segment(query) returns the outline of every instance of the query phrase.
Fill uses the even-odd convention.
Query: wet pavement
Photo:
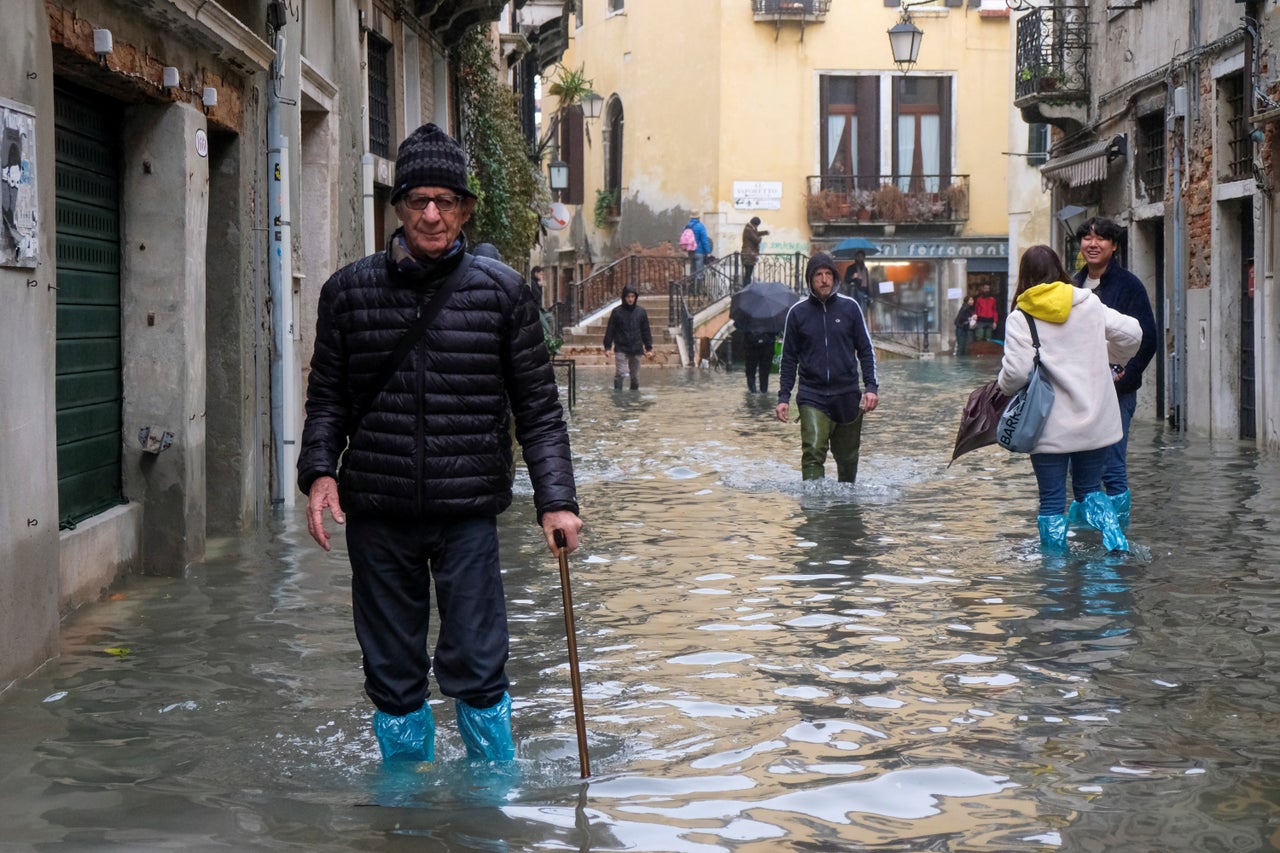
[[[507,769],[466,762],[449,703],[437,703],[437,762],[416,772],[387,773],[379,764],[351,621],[344,541],[326,555],[308,540],[300,506],[254,538],[211,542],[209,558],[173,578],[130,577],[64,622],[61,657],[0,697],[0,847],[6,850],[607,850],[1256,851],[1280,848],[1280,672],[1275,624],[1280,611],[1280,460],[1239,443],[1187,438],[1138,420],[1129,447],[1134,506],[1130,556],[1105,555],[1095,533],[1075,536],[1067,558],[1043,560],[1036,545],[1034,480],[1027,459],[988,447],[945,467],[967,391],[995,374],[996,359],[882,362],[881,409],[868,418],[858,485],[799,483],[799,428],[771,420],[772,397],[747,394],[742,374],[648,369],[641,392],[613,392],[610,371],[581,368],[571,423],[587,535],[571,560],[593,778],[580,782],[557,569],[532,522],[527,478],[501,524],[513,642],[511,669],[519,761]]]

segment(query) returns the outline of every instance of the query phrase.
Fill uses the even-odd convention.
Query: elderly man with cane
[[[431,761],[436,727],[428,700],[428,675],[433,670],[441,693],[454,699],[457,724],[469,758],[514,759],[508,675],[509,635],[498,548],[497,517],[512,502],[510,419],[528,467],[538,516],[548,546],[557,556],[577,548],[580,526],[569,440],[536,305],[520,274],[494,259],[469,256],[462,230],[477,202],[467,183],[466,155],[459,144],[432,123],[413,132],[399,147],[392,201],[401,223],[384,250],[342,268],[327,281],[321,292],[298,472],[298,487],[308,495],[308,529],[321,548],[331,548],[323,513],[346,525],[355,630],[363,655],[366,692],[376,707],[373,726],[384,760]],[[427,645],[433,583],[440,623],[433,661]]]

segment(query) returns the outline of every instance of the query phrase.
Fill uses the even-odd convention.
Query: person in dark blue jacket
[[[1130,424],[1136,408],[1136,393],[1142,382],[1142,374],[1154,356],[1157,346],[1157,333],[1154,316],[1146,289],[1137,277],[1120,265],[1115,255],[1124,235],[1124,227],[1104,217],[1093,217],[1081,225],[1076,234],[1086,266],[1075,275],[1075,284],[1092,289],[1103,304],[1138,321],[1142,330],[1142,341],[1137,352],[1125,365],[1112,365],[1114,384],[1120,407],[1123,432],[1121,440],[1109,448],[1103,471],[1104,488],[1113,505],[1122,527],[1129,526],[1131,497],[1127,476],[1126,458]],[[1073,505],[1071,515],[1073,522],[1079,518],[1077,507]]]
[[[612,310],[605,332],[603,348],[606,355],[612,350],[615,356],[614,390],[621,390],[625,377],[630,376],[630,390],[639,390],[639,368],[641,355],[651,356],[653,352],[653,342],[646,310],[638,304],[638,292],[633,284],[627,283],[623,289],[620,304]]]
[[[828,447],[835,458],[839,482],[856,482],[863,415],[878,406],[878,387],[874,348],[860,306],[853,298],[837,293],[837,270],[829,254],[818,252],[810,259],[805,273],[811,296],[795,304],[787,314],[784,328],[776,418],[785,423],[788,419],[792,389],[799,374],[799,389],[796,397],[801,425],[802,445],[802,476],[804,480],[822,479]]]

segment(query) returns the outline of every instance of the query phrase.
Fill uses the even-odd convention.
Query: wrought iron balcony
[[[823,233],[833,227],[865,225],[882,227],[912,224],[939,226],[955,229],[969,220],[969,175],[938,175],[904,176],[882,175],[819,175],[807,177],[806,205],[810,227],[817,233]]]
[[[1086,7],[1057,5],[1036,8],[1017,21],[1016,62],[1014,103],[1028,123],[1046,122],[1071,130],[1087,121],[1089,89],[1088,60],[1089,37]]]
[[[497,21],[501,18],[505,0],[415,0],[413,11],[419,18],[427,19],[430,30],[446,44],[451,44],[457,41],[467,29],[478,23],[489,23]]]
[[[755,22],[782,22],[786,21],[817,22],[824,20],[829,10],[831,0],[751,0]]]

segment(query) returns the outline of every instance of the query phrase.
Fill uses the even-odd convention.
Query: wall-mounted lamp
[[[904,7],[899,23],[890,28],[887,32],[889,38],[893,60],[899,71],[904,74],[910,71],[915,64],[917,60],[923,34],[921,30],[912,23],[909,13]]]
[[[1067,205],[1060,209],[1055,215],[1069,234],[1074,235],[1079,228],[1090,216],[1089,208],[1079,205]]]
[[[218,90],[214,87],[204,87],[202,97],[203,106],[207,108],[212,108],[217,106],[218,98]]]
[[[560,160],[549,161],[548,168],[549,183],[552,190],[563,190],[568,187],[569,177],[569,168],[567,162]]]
[[[113,53],[113,37],[110,30],[105,28],[97,29],[93,29],[93,37],[94,53],[99,56],[105,56]]]
[[[601,115],[604,99],[599,95],[594,92],[589,92],[581,101],[584,116],[589,119],[593,119],[597,118]]]
[[[162,71],[162,85],[167,88],[175,88],[179,86],[179,72],[178,68],[171,66],[165,66]]]

